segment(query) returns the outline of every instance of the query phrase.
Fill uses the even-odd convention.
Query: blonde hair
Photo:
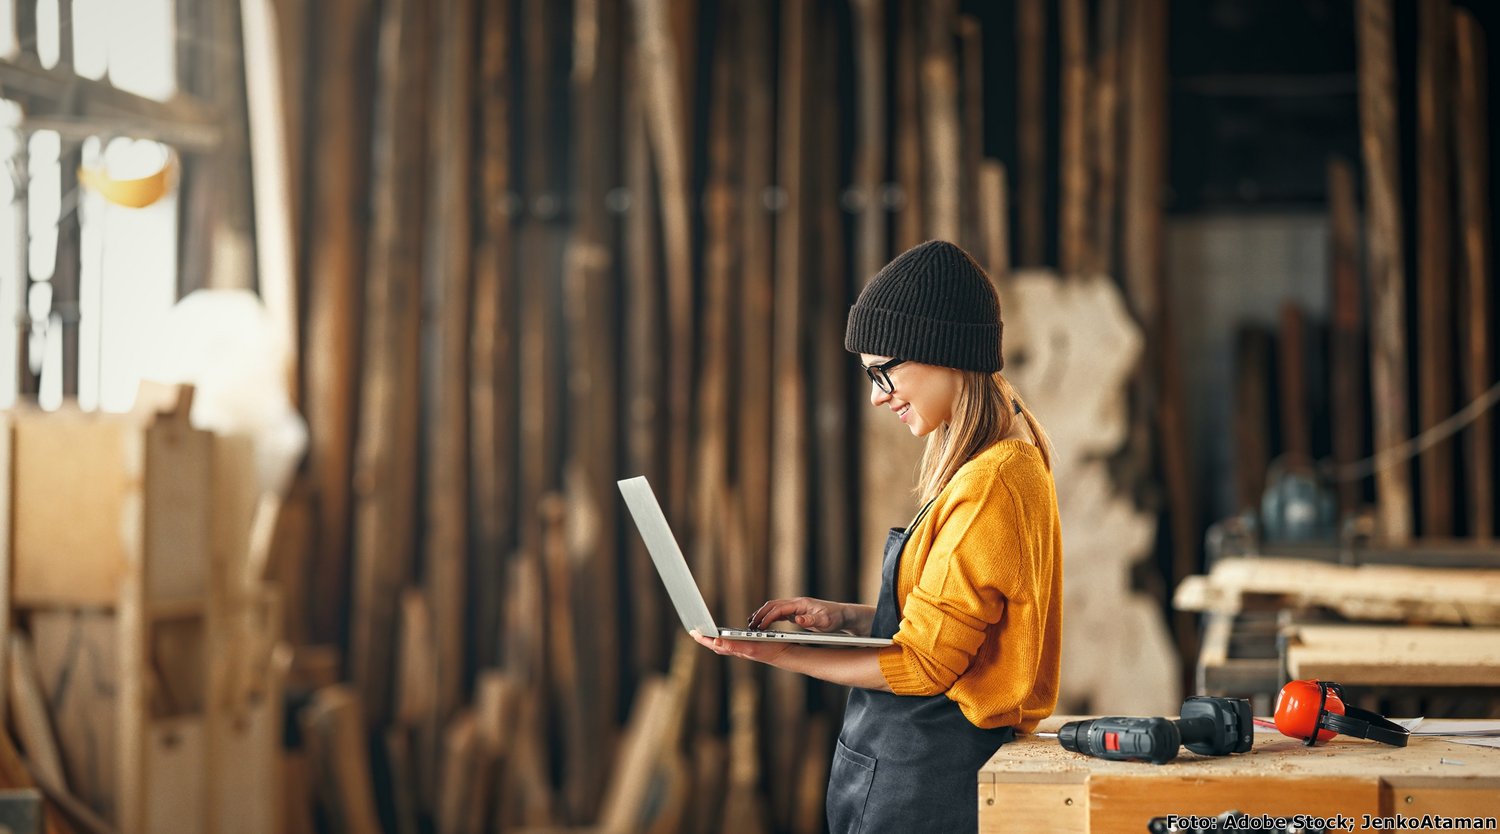
[[[962,370],[960,388],[950,419],[929,434],[920,466],[916,492],[921,503],[925,503],[937,495],[963,465],[1010,433],[1018,416],[1025,419],[1047,468],[1051,469],[1052,448],[1050,438],[1003,373]]]

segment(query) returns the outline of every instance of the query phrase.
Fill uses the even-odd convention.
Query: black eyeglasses
[[[869,366],[861,364],[861,367],[871,382],[887,394],[893,393],[894,386],[889,376],[889,371],[907,361],[906,359],[894,358],[883,363]]]

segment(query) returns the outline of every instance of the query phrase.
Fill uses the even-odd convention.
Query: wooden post
[[[1094,214],[1091,241],[1087,249],[1092,262],[1085,267],[1091,274],[1116,276],[1115,246],[1119,184],[1120,53],[1122,0],[1100,0],[1098,17],[1093,134],[1093,164],[1095,179],[1093,186]]]
[[[1008,282],[1010,271],[1009,215],[1006,167],[999,160],[987,159],[981,165],[979,188],[980,196],[982,237],[985,241],[984,249],[988,259],[983,265],[997,287],[1002,287]]]
[[[765,594],[769,560],[770,498],[772,431],[772,398],[759,395],[771,389],[773,363],[766,361],[766,334],[771,333],[773,272],[771,215],[766,201],[772,187],[774,143],[773,129],[770,14],[761,3],[741,2],[739,15],[741,88],[744,112],[739,191],[740,203],[741,254],[739,343],[737,368],[739,401],[737,491],[743,508],[746,581],[743,605],[758,607]]]
[[[422,203],[424,193],[426,101],[425,57],[428,52],[425,8],[412,0],[394,0],[384,8],[379,45],[379,96],[375,171],[374,214],[366,304],[361,398],[354,478],[356,509],[355,546],[355,598],[350,626],[350,675],[363,700],[363,715],[379,723],[388,715],[392,671],[390,647],[393,643],[398,595],[410,578],[415,536],[417,422],[418,357],[420,353]]]
[[[812,396],[817,440],[816,469],[818,520],[815,542],[815,578],[817,595],[834,600],[851,600],[852,578],[859,565],[849,543],[855,537],[853,503],[857,493],[852,489],[848,475],[855,463],[849,457],[854,446],[847,430],[856,417],[849,413],[851,382],[862,378],[842,342],[851,297],[843,246],[826,244],[813,249],[816,274],[812,353],[816,388]],[[818,238],[824,241],[844,240],[843,213],[840,209],[840,121],[833,106],[810,108],[814,161],[808,166],[810,205],[817,207],[812,223]],[[827,103],[838,99],[838,28],[826,19],[816,30],[821,42],[814,54],[817,58],[809,69],[810,89]],[[840,704],[844,698],[843,689],[825,685],[829,703]],[[805,754],[816,757],[819,751],[807,750]]]
[[[1391,0],[1357,0],[1357,24],[1359,103],[1367,198],[1366,260],[1371,286],[1371,333],[1374,445],[1376,452],[1394,447],[1408,439],[1404,281],[1398,162],[1396,100]],[[1387,544],[1402,545],[1413,535],[1408,461],[1401,460],[1376,472],[1376,491],[1380,531]]]
[[[1335,159],[1329,162],[1328,175],[1332,276],[1331,392],[1330,407],[1333,428],[1332,439],[1335,462],[1345,465],[1351,464],[1361,456],[1364,445],[1364,404],[1365,399],[1362,297],[1359,266],[1359,222],[1353,168],[1347,160]],[[1346,515],[1355,511],[1360,503],[1360,483],[1347,479],[1338,484],[1340,511]]]
[[[1458,178],[1458,200],[1462,247],[1462,300],[1467,313],[1460,320],[1464,348],[1461,352],[1464,398],[1468,402],[1480,396],[1491,383],[1489,310],[1492,257],[1488,187],[1490,163],[1487,140],[1486,89],[1487,68],[1484,38],[1469,10],[1455,8],[1453,18],[1456,65],[1456,100],[1453,107],[1456,164],[1463,175]],[[1484,414],[1466,432],[1467,482],[1471,536],[1486,541],[1495,535],[1493,414]]]
[[[895,121],[896,173],[903,199],[896,223],[894,248],[903,251],[920,243],[929,235],[923,169],[923,107],[918,86],[921,78],[920,35],[922,31],[922,14],[915,0],[901,0],[896,38],[896,87],[897,113]],[[867,281],[873,273],[862,277]]]
[[[807,514],[808,490],[807,394],[804,373],[804,258],[805,156],[809,144],[807,80],[809,76],[808,44],[812,7],[810,0],[789,0],[782,11],[778,180],[787,200],[777,219],[777,235],[772,358],[776,396],[772,422],[776,443],[772,450],[775,488],[771,506],[771,596],[794,597],[804,592],[808,546]],[[801,757],[804,681],[799,675],[779,670],[770,670],[770,719],[780,730],[772,739],[773,780],[770,786],[774,820],[783,826],[790,821],[797,760]]]
[[[1305,323],[1301,309],[1294,302],[1284,302],[1280,309],[1279,365],[1282,451],[1299,465],[1311,464],[1311,424],[1307,393],[1306,370],[1307,365]]]
[[[624,221],[626,325],[626,402],[622,405],[627,427],[627,452],[631,473],[644,474],[659,484],[663,451],[661,424],[662,351],[666,349],[661,318],[662,287],[657,252],[658,221],[643,98],[640,88],[641,73],[635,55],[626,53],[625,180],[631,198]],[[668,601],[639,535],[628,535],[628,559],[635,629],[634,670],[637,675],[659,671],[663,667]]]
[[[1448,106],[1450,92],[1451,28],[1449,5],[1445,0],[1424,0],[1418,5],[1419,29],[1417,50],[1418,160],[1417,298],[1418,328],[1418,429],[1426,431],[1449,416],[1453,408],[1453,392],[1451,383],[1453,314],[1450,266],[1451,225],[1450,212]],[[1445,439],[1419,454],[1421,533],[1427,537],[1447,537],[1453,534],[1453,443]]]
[[[1022,267],[1040,266],[1044,263],[1046,226],[1044,212],[1046,159],[1045,154],[1046,120],[1045,100],[1047,0],[1017,0],[1015,8],[1018,100],[1017,124],[1018,142],[1018,159],[1017,190],[1019,251],[1016,259]]]
[[[960,77],[962,138],[960,244],[983,264],[991,258],[983,249],[984,240],[980,230],[979,188],[984,148],[983,45],[981,26],[974,16],[966,14],[959,17],[957,27],[960,46]],[[837,100],[836,91],[829,99]]]
[[[956,9],[955,0],[934,0],[925,4],[922,17],[923,49],[921,68],[926,185],[927,236],[957,242],[961,235],[961,195],[964,189],[960,174],[961,144],[958,106],[957,71],[952,42]]]
[[[692,221],[689,207],[690,163],[685,141],[679,58],[670,33],[665,0],[634,0],[636,49],[651,145],[660,187],[669,316],[670,348],[668,355],[668,415],[670,427],[668,454],[667,504],[674,518],[686,518],[690,445],[693,332]]]
[[[1243,326],[1236,332],[1234,352],[1234,381],[1232,435],[1234,439],[1234,461],[1236,492],[1235,511],[1249,510],[1258,512],[1264,491],[1267,471],[1270,460],[1270,440],[1268,428],[1271,420],[1270,392],[1272,339],[1270,334],[1259,327]]]
[[[616,486],[616,420],[612,412],[617,397],[613,261],[607,238],[606,191],[615,180],[617,143],[601,141],[619,122],[617,110],[621,4],[613,0],[580,0],[574,8],[572,85],[576,137],[575,225],[569,244],[564,287],[572,369],[569,374],[571,455],[565,485],[571,532],[566,545],[572,570],[591,581],[577,583],[570,605],[581,633],[591,635],[594,660],[579,667],[579,724],[584,758],[569,767],[568,804],[576,819],[593,819],[605,774],[603,768],[613,744],[618,687],[619,632],[617,628]]]
[[[314,52],[313,128],[309,248],[307,317],[306,387],[302,400],[309,427],[311,479],[318,497],[317,556],[313,561],[315,596],[290,598],[292,607],[311,609],[313,633],[323,642],[337,639],[347,608],[349,577],[351,484],[357,386],[361,367],[360,344],[367,235],[355,209],[368,195],[369,97],[361,79],[370,48],[373,5],[367,0],[339,0],[314,6],[318,30],[327,33],[322,48]]]
[[[1167,8],[1165,0],[1143,0],[1135,8],[1132,22],[1127,180],[1125,186],[1126,235],[1124,256],[1125,282],[1136,315],[1148,335],[1149,374],[1153,385],[1154,422],[1160,450],[1160,461],[1169,498],[1172,555],[1171,586],[1198,571],[1199,538],[1183,402],[1180,359],[1164,265],[1164,220],[1163,191],[1166,175]],[[1196,637],[1191,615],[1179,613],[1173,625],[1183,657],[1196,656]]]
[[[478,29],[475,0],[445,0],[434,42],[436,60],[433,89],[435,117],[431,120],[428,157],[433,175],[428,196],[432,220],[425,280],[429,310],[428,355],[434,357],[427,379],[427,499],[424,549],[426,580],[432,603],[438,682],[437,735],[463,701],[465,613],[468,543],[468,378],[470,295],[473,244],[472,209],[473,61]]]
[[[885,231],[886,214],[880,193],[888,153],[885,122],[885,3],[881,0],[857,0],[853,8],[857,41],[855,56],[855,91],[859,128],[855,136],[855,183],[864,199],[855,230],[855,280],[861,287],[883,267],[889,252]],[[862,500],[858,544],[858,575],[850,601],[872,600],[880,584],[880,540],[890,524],[876,515],[876,497],[866,489],[875,479],[868,477],[868,469],[874,466],[894,433],[879,421],[879,416],[873,408],[859,408],[859,494]],[[912,139],[916,131],[898,122],[897,135]],[[899,80],[896,89],[904,89],[907,81]]]
[[[364,834],[381,831],[370,774],[365,722],[357,694],[342,684],[319,690],[311,705],[304,708],[301,719],[304,733],[312,750],[313,767],[332,830],[340,834]]]
[[[1087,128],[1089,77],[1088,52],[1088,14],[1086,0],[1061,0],[1060,15],[1063,59],[1061,89],[1062,103],[1060,158],[1061,164],[1061,207],[1059,229],[1059,271],[1064,278],[1076,277],[1090,259],[1088,255],[1087,203],[1090,189]]]
[[[504,394],[512,388],[518,372],[515,345],[519,322],[510,205],[510,177],[513,104],[510,91],[513,75],[510,69],[511,0],[492,0],[481,5],[481,82],[478,90],[480,117],[481,221],[475,259],[470,351],[470,518],[475,578],[468,599],[474,620],[473,655],[482,667],[500,663],[500,640],[505,560],[515,538],[517,427],[516,411]]]

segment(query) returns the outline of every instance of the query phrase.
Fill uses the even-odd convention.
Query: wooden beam
[[[985,241],[981,234],[981,214],[979,210],[981,171],[984,152],[983,39],[980,23],[973,15],[963,14],[958,17],[956,26],[959,43],[959,73],[961,136],[961,225],[960,245],[968,251],[981,263],[987,263],[991,257],[984,250]],[[836,91],[830,100],[837,99]]]
[[[782,15],[777,179],[787,202],[778,216],[772,338],[773,387],[777,394],[771,422],[776,443],[772,455],[775,489],[771,498],[771,532],[770,595],[779,599],[804,593],[809,536],[806,524],[809,470],[807,428],[808,398],[803,356],[805,272],[806,155],[810,141],[807,116],[808,106],[809,40],[813,9],[810,0],[789,0]],[[805,711],[803,679],[798,675],[778,670],[770,670],[770,720],[783,730],[772,739],[773,782],[769,785],[774,819],[783,826],[790,820],[796,763],[801,754],[800,734]]]
[[[1465,402],[1478,398],[1491,383],[1490,345],[1492,338],[1489,285],[1492,279],[1491,209],[1488,189],[1490,162],[1487,140],[1486,89],[1487,69],[1485,40],[1471,12],[1456,8],[1453,13],[1456,99],[1453,108],[1456,166],[1464,174],[1458,178],[1458,209],[1461,232],[1461,300],[1466,312],[1459,320],[1462,339],[1461,362]],[[1465,434],[1466,479],[1471,535],[1484,541],[1495,535],[1493,415],[1485,414],[1472,424]]]
[[[1087,250],[1090,260],[1085,270],[1097,275],[1115,276],[1117,267],[1115,252],[1117,239],[1120,144],[1120,131],[1122,0],[1100,0],[1098,14],[1096,60],[1094,71],[1095,90],[1092,139],[1094,176],[1093,191],[1094,214],[1091,240]]]
[[[1364,448],[1365,354],[1359,247],[1359,221],[1353,167],[1346,159],[1332,159],[1328,166],[1331,265],[1332,269],[1330,357],[1331,377],[1330,405],[1334,459],[1339,465],[1350,465],[1360,457]],[[1344,516],[1354,512],[1360,503],[1360,482],[1345,480],[1338,484],[1340,510]]]
[[[309,426],[310,477],[318,498],[317,557],[312,563],[318,604],[308,605],[294,596],[292,606],[309,608],[317,640],[334,640],[340,633],[349,595],[351,492],[358,384],[361,367],[360,323],[363,319],[367,232],[355,211],[368,197],[369,95],[361,75],[369,56],[374,7],[368,0],[335,0],[316,5],[317,27],[327,35],[313,57],[312,158],[307,186],[311,190],[308,234],[307,341],[304,365],[306,384],[301,400]]]
[[[1059,228],[1059,271],[1064,278],[1075,277],[1090,260],[1088,253],[1088,205],[1090,186],[1087,123],[1089,104],[1090,77],[1088,55],[1088,10],[1086,0],[1062,0],[1059,8],[1062,47],[1060,167],[1061,171],[1061,204]]]
[[[218,108],[191,95],[180,92],[167,101],[151,99],[120,89],[106,82],[89,79],[60,68],[47,69],[22,56],[16,59],[0,58],[0,96],[19,102],[28,116],[42,117],[72,115],[101,119],[125,118],[164,141],[173,142],[180,132],[190,146],[201,146],[208,140],[217,140],[221,133],[221,115]]]
[[[1356,27],[1358,51],[1359,104],[1367,199],[1366,228],[1367,269],[1371,286],[1371,334],[1374,441],[1376,452],[1404,443],[1408,436],[1405,307],[1405,285],[1403,257],[1393,35],[1391,0],[1358,0]],[[1400,461],[1376,472],[1376,494],[1380,536],[1392,545],[1407,543],[1413,533],[1408,461]]]
[[[1301,309],[1293,302],[1287,301],[1280,306],[1279,368],[1282,452],[1296,465],[1306,466],[1312,463],[1311,419],[1308,399],[1307,376],[1306,324]]]
[[[381,831],[375,804],[366,736],[366,720],[362,713],[358,695],[349,687],[337,685],[317,691],[311,704],[304,708],[301,715],[303,731],[311,746],[314,772],[332,831],[338,834],[361,834]]]
[[[693,250],[691,212],[689,208],[691,161],[686,143],[687,134],[681,97],[683,68],[671,34],[665,0],[633,0],[637,56],[649,136],[658,178],[661,204],[669,331],[667,416],[674,429],[668,436],[667,504],[672,518],[687,518],[691,433],[694,297],[692,267]]]
[[[1417,82],[1418,123],[1417,128],[1417,247],[1418,429],[1426,432],[1453,412],[1453,388],[1451,383],[1453,315],[1450,251],[1452,237],[1448,115],[1452,34],[1449,3],[1444,0],[1426,0],[1418,5]],[[1421,532],[1424,537],[1452,535],[1454,523],[1454,446],[1446,439],[1419,453],[1418,460]]]
[[[1041,266],[1044,262],[1046,229],[1044,212],[1046,159],[1045,149],[1046,121],[1045,99],[1046,67],[1047,0],[1017,0],[1015,7],[1018,102],[1017,123],[1018,157],[1017,192],[1019,245],[1016,262],[1023,267]]]
[[[981,165],[979,186],[980,196],[981,229],[987,261],[983,265],[997,288],[1003,288],[1010,278],[1009,195],[1007,184],[1007,171],[1003,163],[993,159],[986,159]]]
[[[920,243],[927,238],[928,225],[923,170],[923,103],[920,97],[922,13],[915,0],[901,0],[896,35],[895,81],[896,115],[895,119],[896,177],[902,197],[896,222],[894,248],[903,251]],[[862,277],[866,281],[873,277],[872,273]]]
[[[266,309],[282,353],[282,381],[290,401],[297,402],[300,396],[297,379],[300,332],[299,318],[300,294],[293,222],[295,214],[284,97],[280,40],[273,0],[239,0],[250,147],[257,273],[255,286]]]
[[[958,99],[958,76],[952,41],[956,11],[956,0],[935,0],[924,5],[922,20],[923,45],[921,65],[921,99],[924,105],[923,120],[926,184],[927,236],[957,242],[961,236],[961,195],[964,188],[960,175],[961,144]]]
[[[773,363],[758,360],[765,356],[766,334],[771,333],[773,273],[771,216],[766,200],[772,186],[774,143],[770,15],[762,4],[741,0],[739,22],[741,67],[739,71],[743,103],[743,142],[739,175],[741,251],[739,346],[739,450],[735,468],[745,527],[744,540],[747,576],[742,604],[758,606],[764,598],[769,561],[772,436],[772,399],[751,392],[771,390]]]
[[[419,389],[421,252],[425,182],[427,13],[415,0],[395,0],[384,7],[380,36],[376,145],[373,228],[366,302],[359,424],[355,455],[355,592],[351,619],[349,673],[363,700],[362,714],[379,723],[389,714],[397,602],[402,589],[410,582],[414,550],[418,435],[415,391]]]
[[[473,246],[473,124],[474,60],[478,27],[476,0],[444,0],[434,41],[436,63],[432,87],[434,117],[429,124],[428,163],[433,174],[428,193],[429,226],[423,297],[430,362],[424,365],[427,400],[425,433],[427,470],[424,556],[427,586],[432,602],[438,682],[435,736],[463,701],[465,674],[465,615],[468,545],[468,379],[470,296]]]
[[[470,385],[470,519],[475,569],[468,602],[474,619],[473,655],[481,667],[501,663],[500,642],[505,561],[515,537],[517,422],[515,409],[501,399],[516,378],[517,285],[514,266],[515,249],[509,208],[512,129],[514,106],[511,96],[511,0],[497,0],[481,4],[481,62],[479,87],[480,131],[479,150],[481,183],[479,241],[476,251],[471,324]]]

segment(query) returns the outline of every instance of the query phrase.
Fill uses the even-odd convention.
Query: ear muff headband
[[[1407,747],[1411,731],[1373,712],[1345,704],[1345,715],[1324,711],[1318,726],[1338,733],[1379,742],[1398,747]]]

